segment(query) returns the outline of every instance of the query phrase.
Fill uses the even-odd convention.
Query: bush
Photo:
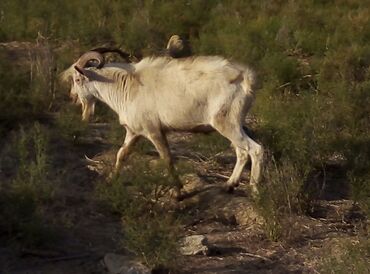
[[[190,139],[190,141],[186,143],[186,146],[195,151],[201,154],[206,157],[211,157],[215,155],[217,153],[224,151],[228,148],[230,147],[230,142],[224,137],[215,131],[214,133],[206,134],[201,134],[193,135]]]
[[[265,166],[264,177],[265,181],[259,185],[259,193],[254,202],[257,209],[265,220],[264,227],[265,232],[269,239],[276,241],[290,234],[291,228],[287,219],[292,216],[306,211],[309,196],[302,191],[308,174],[304,171],[300,171],[292,162],[287,159],[278,163],[275,161],[271,161]]]
[[[169,211],[166,205],[169,201],[170,190],[176,186],[176,179],[167,172],[163,162],[156,163],[152,163],[143,162],[140,156],[131,158],[130,163],[133,165],[125,168],[123,175],[115,177],[107,182],[100,183],[97,188],[97,196],[116,213],[120,214],[122,218],[122,224],[124,235],[123,242],[123,246],[142,258],[148,266],[153,268],[162,266],[171,267],[176,263],[177,245],[177,241],[180,236],[180,220],[173,211]]]
[[[81,118],[80,108],[76,106],[65,105],[67,106],[62,107],[57,115],[55,122],[56,128],[58,131],[60,136],[72,143],[78,143],[80,137],[86,135],[88,128],[88,123],[82,121]]]
[[[54,79],[55,74],[54,67],[54,58],[47,40],[30,49],[24,48],[17,49],[16,46],[7,50],[0,50],[0,60],[1,64],[0,69],[0,109],[2,110],[0,114],[0,136],[4,135],[10,130],[16,128],[20,124],[32,123],[35,120],[45,120],[45,114],[49,110],[55,95]],[[12,55],[17,56],[11,61]],[[28,57],[22,55],[28,54]]]
[[[52,198],[56,186],[52,185],[49,177],[50,161],[48,157],[48,135],[46,131],[43,127],[36,123],[31,129],[26,130],[22,128],[18,133],[8,151],[10,155],[6,155],[1,162],[1,166],[8,166],[10,159],[15,158],[12,166],[16,165],[16,170],[13,170],[13,176],[8,180],[3,180],[0,185],[0,230],[11,236],[8,238],[19,240],[22,245],[29,246],[38,246],[46,243],[45,239],[50,240],[51,233],[47,228],[42,218],[43,205],[47,204]]]
[[[322,261],[320,268],[320,273],[329,274],[336,274],[355,273],[362,274],[369,273],[370,269],[370,264],[368,259],[370,255],[370,240],[367,238],[359,238],[357,241],[353,242],[344,241],[338,244],[338,246],[334,247],[328,255]]]

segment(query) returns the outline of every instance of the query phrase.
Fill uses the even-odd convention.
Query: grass
[[[289,222],[286,222],[287,218],[297,214],[302,214],[306,209],[308,201],[308,197],[303,191],[304,186],[307,174],[300,172],[295,165],[292,165],[290,161],[287,160],[280,164],[272,160],[265,165],[264,181],[260,184],[258,196],[255,198],[254,203],[258,211],[265,220],[264,227],[264,231],[268,238],[274,241],[280,240],[290,234],[290,229]]]
[[[80,138],[86,135],[88,128],[88,124],[81,120],[80,108],[76,106],[66,105],[59,110],[55,122],[55,128],[59,133],[59,134],[63,139],[69,141],[70,143],[79,144]]]
[[[14,175],[7,180],[2,180],[0,187],[0,231],[8,235],[8,239],[16,241],[22,245],[31,247],[44,245],[51,240],[52,233],[48,228],[43,217],[44,206],[51,201],[56,186],[51,183],[49,175],[50,165],[50,160],[48,156],[48,133],[41,125],[36,123],[32,128],[26,130],[22,128],[15,136],[8,152],[11,155],[6,155],[1,162],[2,167],[9,165],[9,161],[16,165],[16,169],[12,171]]]
[[[214,133],[204,134],[197,134],[192,136],[185,146],[192,150],[196,151],[196,152],[201,154],[204,156],[209,157],[213,156],[217,153],[224,151],[230,147],[230,143],[227,139],[216,132],[212,132]]]
[[[100,183],[97,187],[96,192],[99,199],[115,213],[121,216],[124,235],[122,242],[123,246],[142,258],[145,263],[151,268],[162,267],[172,267],[176,264],[177,242],[180,236],[181,221],[174,211],[168,210],[169,203],[171,204],[170,192],[176,185],[174,177],[169,174],[163,162],[151,162],[143,161],[142,156],[138,154],[131,157],[129,166],[126,166],[122,175],[118,175],[112,179]]]
[[[359,237],[358,240],[352,242],[348,241],[341,241],[338,245],[331,249],[330,254],[324,259],[322,261],[320,268],[320,273],[327,274],[342,274],[349,273],[364,274],[370,272],[370,265],[369,261],[370,253],[370,241],[367,237],[363,238]]]

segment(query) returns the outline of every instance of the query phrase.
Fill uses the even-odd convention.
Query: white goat
[[[260,179],[263,151],[262,147],[250,138],[243,130],[243,124],[246,114],[254,99],[253,85],[255,81],[253,72],[249,68],[228,61],[220,57],[195,57],[179,59],[173,59],[164,57],[146,58],[136,64],[128,64],[125,68],[109,67],[104,66],[104,59],[102,55],[96,52],[87,52],[73,66],[73,88],[81,102],[85,102],[84,119],[87,119],[91,107],[96,99],[103,101],[118,114],[120,123],[126,128],[126,134],[124,142],[118,152],[115,167],[119,170],[121,162],[127,158],[133,145],[140,136],[144,136],[153,143],[160,155],[172,169],[172,159],[166,137],[166,131],[203,131],[213,129],[231,141],[236,151],[237,160],[232,174],[226,184],[229,191],[237,186],[244,166],[250,155],[252,163],[250,183],[254,192],[258,191],[256,185]],[[84,68],[91,59],[97,60],[98,68]]]

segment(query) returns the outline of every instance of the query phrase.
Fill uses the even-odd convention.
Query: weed
[[[230,143],[227,139],[216,132],[212,132],[214,133],[204,134],[197,134],[192,136],[190,140],[186,145],[186,146],[195,151],[207,157],[213,156],[217,153],[224,151],[228,148],[230,147]]]
[[[59,132],[60,136],[72,143],[77,143],[80,141],[80,137],[85,135],[87,131],[88,127],[88,123],[81,121],[81,115],[78,109],[74,107],[67,105],[62,108],[59,112],[56,119],[56,128]]]
[[[1,221],[0,230],[10,235],[11,239],[19,240],[23,245],[32,246],[44,244],[44,240],[51,235],[49,231],[42,220],[42,206],[51,200],[54,192],[55,185],[52,185],[49,179],[49,160],[47,155],[48,145],[48,135],[44,128],[36,122],[31,129],[26,130],[21,128],[18,135],[13,144],[17,166],[13,178],[8,181],[3,181],[0,187],[0,217]]]
[[[360,238],[356,241],[352,242],[345,241],[341,243],[337,246],[333,248],[330,252],[329,256],[322,260],[320,268],[320,273],[327,274],[342,274],[351,273],[364,274],[370,272],[370,265],[369,261],[370,253],[370,240],[367,238]]]
[[[107,182],[99,184],[97,188],[97,195],[102,200],[115,212],[121,215],[124,234],[123,242],[124,246],[139,256],[141,256],[148,266],[153,267],[164,266],[169,267],[175,264],[177,243],[180,233],[180,220],[174,213],[163,207],[168,201],[170,192],[176,185],[176,179],[167,172],[163,162],[154,163],[143,162],[138,155],[130,160],[131,167],[127,167],[123,175],[118,176]]]
[[[286,225],[285,219],[293,214],[302,213],[305,209],[307,203],[307,199],[302,192],[303,187],[307,174],[298,172],[300,171],[289,161],[286,160],[278,164],[274,161],[272,161],[267,164],[265,170],[265,183],[261,183],[259,195],[255,200],[255,204],[257,209],[265,220],[264,228],[268,238],[275,241],[289,234],[290,227]]]
[[[48,137],[46,131],[37,123],[35,123],[34,127],[27,132],[21,129],[19,138],[16,144],[19,164],[16,176],[12,183],[14,191],[31,195],[35,201],[45,201],[51,198],[53,191],[53,187],[48,179],[49,163],[47,152]]]

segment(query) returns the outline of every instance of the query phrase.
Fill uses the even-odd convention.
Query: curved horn
[[[117,48],[109,48],[101,47],[99,48],[95,48],[90,51],[94,51],[97,52],[101,54],[102,54],[110,52],[118,53],[126,62],[131,63],[131,58],[130,60],[131,55],[128,53],[121,50]]]
[[[89,51],[87,52],[81,56],[75,64],[77,67],[82,68],[86,67],[86,66],[89,62],[90,61],[94,60],[98,62],[97,63],[96,67],[99,68],[103,67],[105,62],[104,63],[104,58],[102,54],[96,51]]]

